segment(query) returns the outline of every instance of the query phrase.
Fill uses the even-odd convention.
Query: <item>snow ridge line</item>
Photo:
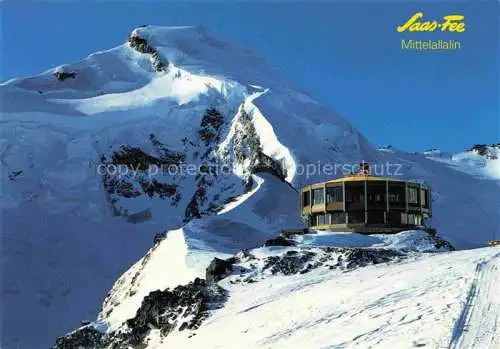
[[[500,330],[498,327],[500,319],[500,304],[498,300],[494,298],[500,287],[500,278],[494,273],[499,273],[498,266],[495,260],[500,257],[500,252],[487,261],[482,261],[476,265],[475,275],[466,297],[465,303],[453,329],[449,349],[467,349],[482,348],[480,349],[494,348],[498,345]]]

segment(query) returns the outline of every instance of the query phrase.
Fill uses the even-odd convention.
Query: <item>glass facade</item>
[[[366,181],[348,181],[332,186],[332,183],[325,183],[323,188],[316,184],[311,188],[302,192],[303,215],[308,217],[308,222],[312,226],[355,224],[355,228],[358,224],[378,227],[385,226],[391,227],[418,226],[422,224],[424,218],[430,215],[430,203],[431,193],[428,188],[411,182],[378,180]]]
[[[318,188],[320,189],[313,189],[312,192],[312,197],[313,205],[320,204],[324,204],[324,189],[322,188]]]
[[[397,184],[389,183],[388,194],[388,198],[390,203],[404,204],[405,203],[404,190],[404,186]]]
[[[348,218],[348,223],[365,223],[365,212],[359,211],[358,212],[354,211],[355,212],[349,212],[347,216]]]
[[[326,195],[327,203],[332,203],[343,202],[343,188],[339,186],[340,187],[327,187],[326,190]]]
[[[345,224],[346,222],[346,213],[344,212],[332,212],[334,213],[329,213],[327,214],[328,218],[327,218],[330,223],[328,224]]]
[[[418,200],[418,189],[413,187],[409,187],[411,188],[407,188],[407,195],[408,203],[410,204],[417,205],[419,201]]]
[[[303,207],[306,207],[310,205],[310,192],[308,191],[302,193],[302,203]]]
[[[330,213],[324,213],[314,214],[311,221],[312,225],[314,226],[326,224],[345,224],[346,222],[346,213],[344,212],[332,212]]]

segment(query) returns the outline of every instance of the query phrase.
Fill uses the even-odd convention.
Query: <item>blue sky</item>
[[[203,25],[222,35],[247,46],[290,75],[299,86],[319,101],[330,106],[346,118],[376,145],[392,145],[405,150],[419,150],[436,147],[449,151],[459,151],[475,143],[491,143],[500,141],[500,126],[498,104],[498,3],[494,0],[490,2],[410,2],[400,3],[388,1],[348,2],[244,2],[102,1],[33,1],[4,0],[1,4],[1,38],[0,79],[33,75],[57,65],[78,60],[93,52],[121,44],[133,28],[143,24],[170,25]],[[462,34],[424,33],[409,35],[396,32],[395,28],[417,11],[423,11],[427,19],[440,19],[444,15],[458,13],[465,15],[467,30]],[[449,52],[410,52],[401,50],[401,37],[425,39],[454,39],[462,41],[462,50]]]

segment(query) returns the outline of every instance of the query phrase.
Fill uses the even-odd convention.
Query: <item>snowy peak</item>
[[[438,149],[429,149],[420,154],[424,156],[428,159],[446,164],[452,168],[465,173],[472,175],[477,178],[497,180],[500,179],[500,162],[499,158],[500,150],[500,144],[493,144],[489,145],[483,144],[477,144],[462,152],[454,154],[442,151]]]
[[[234,80],[246,85],[252,84],[267,87],[283,85],[283,81],[289,85],[290,81],[275,68],[270,67],[263,59],[257,56],[250,50],[227,39],[220,39],[218,35],[204,27],[175,27],[145,26],[134,29],[130,37],[139,37],[147,41],[163,58],[184,69],[194,74],[214,76],[220,78]]]
[[[436,148],[432,148],[424,151],[423,154],[428,157],[439,157],[444,158],[442,157],[448,158],[452,156],[452,154],[441,150]]]
[[[500,154],[500,143],[496,143],[498,144],[485,145],[487,144],[476,144],[470,148],[466,150],[466,151],[474,153],[483,156],[487,159],[495,160],[499,158]]]

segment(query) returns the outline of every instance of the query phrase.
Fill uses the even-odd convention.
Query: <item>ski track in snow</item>
[[[477,321],[476,330],[468,329],[472,335],[469,348],[462,339],[454,348],[497,349],[498,342],[494,342],[498,313],[495,307],[496,282],[494,272],[499,260],[499,249],[484,248],[479,250],[459,251],[447,253],[416,255],[400,263],[384,263],[348,271],[315,269],[306,274],[287,276],[265,276],[257,282],[243,285],[230,282],[239,275],[221,281],[220,285],[229,290],[230,296],[224,307],[214,312],[192,337],[190,332],[173,332],[165,338],[153,334],[148,349],[180,348],[187,349],[211,348],[226,349],[324,348],[347,349],[387,348],[402,349],[421,347],[436,349],[449,348],[452,340],[456,341],[461,335],[462,328],[472,321]],[[484,303],[472,299],[469,303],[477,315],[490,318],[469,321],[470,316],[462,310],[474,280],[478,291],[477,297],[484,297]],[[279,251],[260,248],[256,253],[260,258]],[[478,263],[484,275],[475,277]]]
[[[500,347],[500,330],[498,326],[500,322],[500,252],[489,260],[478,263],[476,267],[476,271],[460,315],[455,324],[450,344],[448,349],[495,349]]]

